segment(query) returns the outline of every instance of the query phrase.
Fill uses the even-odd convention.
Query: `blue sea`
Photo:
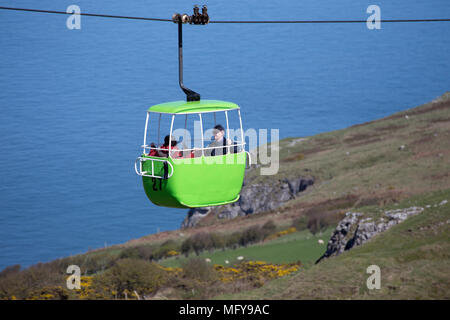
[[[178,85],[177,26],[172,23],[81,17],[81,30],[69,30],[66,26],[67,15],[0,11],[0,269],[12,264],[29,265],[120,243],[160,231],[178,229],[187,210],[156,207],[145,196],[140,178],[134,172],[134,161],[141,151],[146,110],[152,104],[185,99]],[[383,23],[380,30],[369,30],[365,24],[216,24],[184,27],[185,85],[201,93],[203,98],[232,101],[240,105],[245,128],[280,129],[280,138],[306,136],[346,127],[378,118],[425,103],[450,90],[450,22],[432,23]],[[367,19],[367,6],[374,4],[380,6],[382,19],[450,18],[450,2],[446,0],[381,0],[375,1],[327,0],[231,1],[205,1],[212,20],[260,20]],[[69,1],[2,0],[0,5],[65,11],[69,5],[76,4],[86,13],[168,18],[175,12],[191,13],[193,2],[177,0],[168,2],[87,0]]]

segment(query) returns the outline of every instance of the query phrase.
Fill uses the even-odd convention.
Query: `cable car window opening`
[[[143,150],[144,155],[168,157],[169,153],[171,158],[191,158],[203,156],[210,156],[221,155],[240,152],[244,150],[242,123],[239,109],[223,111],[187,114],[167,114],[152,112],[148,112],[145,125],[145,132]],[[223,131],[220,141],[215,140],[216,134],[220,127]]]

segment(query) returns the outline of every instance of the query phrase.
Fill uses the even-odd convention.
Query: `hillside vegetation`
[[[449,258],[450,232],[450,198],[450,92],[435,101],[382,119],[310,137],[283,139],[280,143],[280,170],[276,176],[260,176],[258,167],[249,170],[246,177],[248,183],[266,183],[287,178],[293,174],[314,177],[314,184],[276,210],[227,220],[212,214],[201,220],[198,227],[154,234],[119,245],[91,251],[84,254],[35,265],[24,270],[17,266],[11,266],[0,272],[0,299],[185,299],[238,298],[242,299],[363,298],[437,298],[448,299],[450,290]],[[356,211],[373,216],[382,210],[411,207],[422,206],[424,211],[378,235],[365,244],[335,257],[325,259],[318,264],[313,264],[325,251],[327,242],[334,228],[348,211]],[[66,289],[67,267],[73,264],[80,266],[82,273],[81,290]],[[375,264],[381,268],[381,290],[368,290],[366,284],[366,267]]]
[[[377,236],[367,243],[344,253],[336,257],[327,259],[311,268],[301,269],[294,275],[275,280],[261,288],[234,294],[222,295],[216,297],[222,299],[450,299],[450,202],[440,205],[444,200],[450,199],[450,190],[446,190],[405,200],[392,208],[419,206],[426,208],[424,212],[416,216],[409,218],[404,222]],[[376,265],[380,267],[381,275],[381,289],[368,290],[366,282],[370,275],[366,270],[370,265]],[[367,211],[374,211],[371,206]]]

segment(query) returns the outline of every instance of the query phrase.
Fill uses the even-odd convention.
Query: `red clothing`
[[[178,147],[175,146],[171,148],[171,154],[172,158],[182,158],[182,152],[176,152],[176,150],[179,150]],[[168,153],[168,151],[160,150],[159,149],[159,153],[164,155],[164,157],[167,157]],[[165,145],[159,147],[162,149],[168,150],[170,148],[167,146],[163,146]]]

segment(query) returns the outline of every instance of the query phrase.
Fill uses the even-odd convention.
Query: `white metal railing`
[[[179,149],[175,149],[171,148],[171,153],[177,152],[192,151],[202,151],[212,149],[220,149],[225,148],[229,150],[233,147],[242,147],[242,151],[239,152],[245,151],[246,153],[244,146],[247,144],[244,142],[245,143],[240,143],[221,146],[211,147],[197,148]],[[148,154],[147,149],[148,151],[153,150],[161,150],[168,153],[170,149],[166,148],[151,147],[147,145],[141,145],[141,147],[145,150],[144,152]],[[228,151],[228,153],[232,153],[230,152]]]
[[[168,169],[167,175],[167,179],[171,177],[173,175],[174,171],[173,165],[167,160],[161,159],[146,158],[142,157],[138,157],[135,161],[135,172],[140,176],[154,178],[165,178],[165,175],[161,176],[157,175],[154,174],[154,161],[166,163],[168,164],[167,171]],[[151,174],[148,174],[148,171],[143,171],[143,162],[147,162],[145,161],[152,161],[151,164],[152,164],[151,169]],[[137,163],[139,160],[139,171],[138,168]],[[172,170],[169,170],[169,166],[170,168]]]
[[[173,165],[169,161],[164,158],[159,159],[142,157],[138,157],[135,161],[135,171],[137,175],[145,177],[156,178],[165,178],[169,179],[173,175],[174,171]],[[197,148],[185,149],[178,149],[170,151],[172,152],[179,152],[188,151],[192,150],[199,151],[210,149],[214,149],[227,148],[241,146],[242,150],[237,153],[244,152],[247,154],[249,159],[247,168],[251,168],[251,163],[252,161],[250,152],[246,151],[244,148],[245,142],[240,144],[236,144],[216,147]],[[158,175],[155,175],[154,170],[154,161],[160,162],[167,163],[168,167],[167,177]],[[151,174],[147,171],[143,171],[143,162],[147,161],[151,161]],[[143,149],[156,150],[162,150],[167,152],[169,149],[161,148],[154,148],[147,145],[142,145]],[[139,169],[137,164],[139,160]]]

